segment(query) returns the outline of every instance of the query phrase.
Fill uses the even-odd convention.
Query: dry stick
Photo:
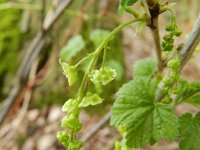
[[[0,126],[1,126],[8,113],[10,109],[13,105],[14,104],[16,99],[23,88],[27,83],[27,79],[30,71],[30,69],[33,63],[41,52],[46,43],[47,43],[46,38],[46,34],[52,27],[59,17],[64,11],[66,7],[68,7],[71,1],[72,0],[63,0],[58,6],[54,13],[50,22],[48,23],[43,22],[43,30],[38,33],[32,42],[28,50],[27,51],[27,55],[25,55],[25,58],[22,63],[19,70],[19,80],[11,90],[11,91],[7,98],[5,99],[3,104],[0,110],[1,110],[0,115]]]
[[[182,69],[184,65],[185,65],[192,55],[196,47],[200,41],[200,13],[198,17],[198,18],[192,30],[192,31],[184,44],[183,47],[180,52],[180,59],[181,65],[180,70]]]
[[[98,131],[100,129],[108,122],[111,116],[111,112],[108,112],[94,127],[81,138],[81,142],[82,141],[85,143],[86,142],[94,136]]]
[[[162,51],[160,41],[159,29],[158,24],[158,16],[152,19],[152,24],[153,26],[149,28],[151,29],[154,41],[156,54],[158,62],[158,67],[159,71],[162,71],[163,67],[162,55]]]
[[[42,9],[41,10],[41,31],[43,28],[43,23],[45,18],[46,4],[46,0],[41,0]]]
[[[189,36],[184,43],[182,49],[181,49],[179,54],[180,60],[181,65],[180,66],[179,71],[181,71],[181,70],[187,62],[191,57],[196,47],[200,41],[200,13],[199,16],[196,21],[195,25],[193,27],[191,32]],[[157,101],[161,101],[164,96],[166,96],[160,91],[162,90],[158,91]],[[164,84],[160,83],[162,84],[160,88],[161,89]],[[168,75],[170,74],[170,70],[167,74]]]
[[[149,22],[148,25],[152,33],[155,47],[155,50],[158,62],[158,71],[161,72],[162,72],[163,67],[162,52],[160,40],[159,27],[158,19],[160,12],[160,8],[159,4],[154,4],[156,5],[152,8],[149,6],[147,6],[146,1],[142,1],[144,6],[146,9],[146,13],[148,14],[148,18],[147,18]]]

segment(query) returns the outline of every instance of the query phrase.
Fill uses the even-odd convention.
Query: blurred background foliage
[[[74,64],[89,53],[95,50],[106,35],[113,29],[122,22],[128,20],[131,16],[126,14],[122,16],[118,16],[118,0],[73,0],[71,4],[66,8],[64,12],[46,35],[45,39],[47,43],[43,48],[44,50],[40,54],[33,66],[36,66],[35,73],[36,74],[42,70],[44,73],[41,79],[31,87],[31,99],[29,109],[37,109],[42,110],[58,104],[62,104],[68,99],[75,95],[79,87],[85,68],[88,64],[87,62],[79,67],[79,82],[72,87],[69,87],[61,68],[59,64],[59,58],[70,64]],[[51,19],[51,15],[63,0],[0,0],[0,102],[3,102],[6,97],[10,94],[11,87],[18,83],[20,65],[26,54],[27,49],[30,48],[32,40],[42,29],[42,23]],[[143,40],[152,47],[150,33],[142,32],[136,32],[138,28],[129,27],[132,33],[134,33],[130,39],[126,39],[127,32],[123,32],[114,37],[109,44],[110,51],[109,49],[107,56],[106,65],[110,66],[116,69],[118,75],[116,80],[102,89],[99,87],[93,87],[93,85],[89,85],[89,88],[100,93],[105,100],[103,104],[94,107],[90,107],[86,110],[92,114],[96,113],[103,114],[109,108],[113,101],[115,92],[117,91],[122,84],[132,78],[130,68],[132,68],[133,62],[126,60],[131,50],[131,44],[138,40],[134,40],[136,33]],[[173,0],[173,2],[177,2],[177,6],[175,6],[178,22],[183,30],[182,40],[186,37],[192,26],[196,17],[199,12],[200,0]],[[17,142],[20,148],[21,147],[29,133],[24,133],[17,138]],[[160,20],[162,34],[165,25],[170,16],[165,15]],[[139,47],[134,47],[134,49],[141,49],[139,44],[135,44]],[[98,68],[102,58],[97,63]],[[135,57],[143,56],[147,54],[142,54]],[[21,107],[22,103],[20,100],[19,104]],[[135,56],[133,55],[132,61]]]

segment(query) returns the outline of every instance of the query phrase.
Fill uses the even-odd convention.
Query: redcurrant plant
[[[174,43],[175,37],[181,36],[181,31],[176,22],[176,16],[172,9],[175,4],[161,1],[163,0],[120,0],[119,13],[128,13],[133,15],[133,19],[116,27],[112,32],[101,32],[98,30],[92,34],[90,38],[94,41],[94,45],[97,47],[96,50],[80,60],[77,64],[71,66],[62,60],[67,57],[74,55],[85,45],[80,36],[74,38],[74,44],[71,40],[67,48],[73,52],[67,51],[63,54],[60,60],[61,66],[70,86],[76,83],[78,76],[78,68],[87,61],[89,63],[86,69],[79,89],[75,97],[66,101],[61,110],[67,113],[61,121],[61,126],[64,130],[57,133],[58,140],[69,150],[79,150],[83,143],[77,139],[77,134],[82,127],[79,117],[81,108],[102,103],[104,99],[100,97],[99,93],[91,91],[87,86],[102,87],[108,84],[118,76],[115,69],[105,66],[106,52],[110,50],[109,43],[111,39],[125,27],[134,23],[138,23],[138,25],[145,24],[152,31],[156,49],[157,61],[153,59],[145,59],[137,61],[133,67],[133,80],[126,83],[120,88],[116,95],[116,100],[112,106],[111,125],[116,127],[122,135],[122,140],[115,143],[115,150],[131,150],[137,148],[143,148],[153,144],[162,140],[171,141],[178,140],[180,149],[183,150],[200,150],[200,112],[193,116],[189,112],[179,117],[174,112],[175,107],[182,102],[186,102],[200,108],[200,82],[189,82],[180,75],[180,71],[183,65],[181,58],[180,48],[176,48]],[[160,41],[158,22],[158,17],[164,13],[169,13],[171,18],[165,28],[166,33]],[[137,2],[140,9],[135,10],[132,6]],[[101,66],[95,67],[98,60],[102,61]],[[72,44],[79,45],[75,50]],[[99,33],[102,35],[95,39]]]

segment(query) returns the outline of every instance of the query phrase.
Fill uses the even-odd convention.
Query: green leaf
[[[121,0],[121,5],[124,6],[130,6],[137,2],[139,0]]]
[[[60,55],[61,60],[66,62],[67,61],[73,57],[85,47],[85,43],[81,35],[77,35],[73,37],[72,37],[68,42],[66,46],[61,50]]]
[[[144,60],[140,60],[135,63],[133,67],[133,75],[135,78],[142,77],[152,77],[156,70],[156,61],[152,59],[142,59]]]
[[[108,36],[110,32],[107,30],[101,29],[97,29],[93,31],[90,33],[90,40],[94,43],[95,47],[98,47],[104,39]]]
[[[194,117],[192,117],[192,114],[187,113],[183,115],[182,115],[179,120],[180,126],[180,132],[181,140],[179,144],[179,146],[180,150],[199,150],[200,148],[200,113],[199,113]]]
[[[98,94],[94,94],[90,92],[89,91],[85,97],[84,97],[79,105],[79,107],[86,107],[90,105],[96,105],[102,103],[103,99],[100,98]]]
[[[173,140],[177,137],[178,133],[178,120],[176,116],[168,105],[163,104],[154,102],[155,98],[155,95],[157,87],[156,83],[152,80],[148,78],[139,78],[126,84],[121,88],[117,94],[117,99],[114,104],[112,108],[111,125],[118,126],[122,125],[127,127],[126,130],[126,144],[130,147],[138,148],[147,146],[148,144],[152,144],[161,139],[167,140],[169,141]]]
[[[195,94],[194,94],[187,99],[186,102],[187,102],[195,106],[200,109],[200,92],[199,92]]]
[[[189,83],[186,81],[181,81],[179,82],[180,84],[180,90],[175,99],[175,103],[178,104],[185,101],[186,102],[187,102],[199,108],[200,108],[200,82],[197,82]]]

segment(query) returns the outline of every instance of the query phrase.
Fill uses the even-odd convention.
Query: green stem
[[[102,67],[106,66],[105,65],[106,58],[107,52],[107,44],[104,48],[104,52],[103,57]]]
[[[137,18],[139,18],[140,14],[136,11],[135,10],[130,8],[131,7],[125,7],[125,9],[124,7],[125,11],[131,14]]]
[[[79,61],[75,66],[76,67],[77,67],[83,63],[84,62],[91,58],[94,54],[95,53],[92,53],[90,54]]]
[[[96,60],[103,49],[112,38],[112,37],[120,31],[125,27],[133,23],[140,21],[145,21],[145,18],[138,18],[127,22],[120,25],[111,32],[101,43],[94,53],[94,56],[89,65],[86,71],[84,76],[79,90],[79,94],[78,101],[81,102],[83,95],[84,89],[87,83],[88,74],[90,73],[93,66]]]

